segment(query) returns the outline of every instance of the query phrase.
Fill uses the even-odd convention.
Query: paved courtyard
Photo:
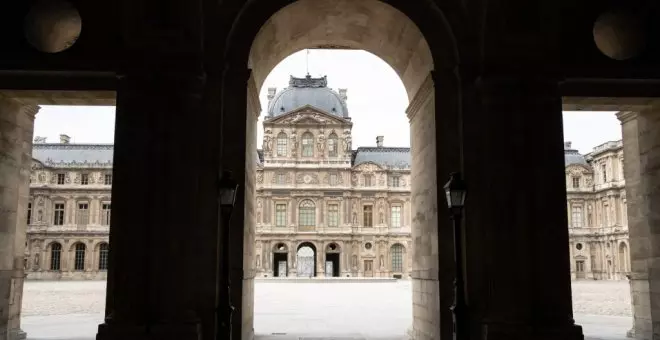
[[[411,281],[395,282],[343,283],[304,283],[257,281],[255,288],[255,330],[259,339],[290,340],[302,335],[334,337],[341,339],[406,339],[405,335],[412,322]],[[62,281],[56,282],[30,281],[25,284],[22,325],[30,340],[47,339],[94,339],[98,324],[102,322],[105,293],[105,281]],[[586,337],[596,339],[625,339],[625,333],[631,326],[631,313],[628,282],[580,281],[573,284],[575,320],[583,326]]]

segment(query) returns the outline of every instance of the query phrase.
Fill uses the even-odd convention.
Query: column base
[[[635,338],[635,329],[633,328],[629,330],[626,333],[626,337],[629,338]]]
[[[26,340],[27,338],[27,333],[23,331],[23,330],[19,328],[20,329],[14,329],[9,331],[8,338],[8,340]]]
[[[491,323],[483,325],[484,333],[483,340],[572,340],[584,340],[582,327],[578,325],[574,325],[555,327],[549,325],[546,327],[541,327],[523,324],[514,324]]]
[[[104,323],[99,325],[96,340],[187,340],[201,340],[202,336],[201,331],[201,325],[197,324],[162,324],[146,326],[147,325],[128,325],[109,323]]]

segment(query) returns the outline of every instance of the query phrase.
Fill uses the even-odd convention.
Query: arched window
[[[302,156],[305,157],[313,157],[314,141],[313,135],[311,133],[307,132],[302,135]]]
[[[51,249],[51,253],[50,270],[58,271],[61,270],[61,256],[62,246],[58,243],[52,243],[50,247]]]
[[[86,249],[85,245],[81,243],[76,243],[75,247],[74,270],[81,271],[85,269],[85,255]]]
[[[108,268],[108,252],[109,248],[107,243],[101,243],[99,247],[99,256],[98,269],[101,270],[107,270]]]
[[[288,139],[287,135],[283,132],[280,132],[277,137],[277,156],[286,156],[287,154],[287,147]]]
[[[315,214],[315,205],[313,201],[309,200],[305,200],[300,203],[299,208],[299,227],[302,229],[314,229],[316,221]]]
[[[392,272],[396,272],[400,273],[403,272],[403,253],[404,249],[402,245],[400,244],[394,244],[391,248],[391,253],[392,269],[391,267]]]
[[[328,138],[328,153],[329,157],[337,157],[338,155],[338,137],[335,133],[331,133]]]

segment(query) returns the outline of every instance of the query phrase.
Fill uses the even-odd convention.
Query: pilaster
[[[2,204],[0,208],[0,239],[0,339],[26,339],[26,334],[20,328],[20,320],[23,285],[25,274],[24,262],[26,233],[27,229],[26,218],[29,195],[29,180],[32,158],[31,154],[34,116],[39,110],[38,106],[26,105],[16,100],[9,98],[0,98],[0,200]]]
[[[632,297],[633,326],[628,335],[637,339],[655,339],[659,337],[660,323],[660,307],[653,302],[660,293],[660,275],[656,274],[660,268],[660,251],[656,248],[660,247],[660,221],[655,217],[660,201],[660,192],[657,188],[660,162],[660,109],[654,106],[650,106],[637,112],[624,111],[617,114],[622,126],[624,161],[624,176],[626,183],[626,195],[631,269],[629,277]]]

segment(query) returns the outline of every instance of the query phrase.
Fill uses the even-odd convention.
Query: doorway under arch
[[[313,243],[307,242],[303,242],[298,246],[296,254],[296,268],[297,276],[302,277],[316,277],[317,273],[316,267],[317,257],[317,253],[316,248]]]
[[[302,0],[291,3],[284,1],[253,1],[243,10],[242,21],[236,22],[225,49],[226,71],[223,83],[223,134],[239,137],[236,131],[245,131],[244,144],[234,140],[222,149],[223,159],[245,159],[245,165],[232,170],[238,174],[246,173],[245,188],[253,188],[256,180],[256,142],[257,118],[261,111],[258,94],[267,76],[278,63],[292,53],[307,48],[326,48],[363,49],[379,57],[391,66],[401,79],[408,95],[409,103],[406,113],[410,123],[411,135],[413,216],[420,217],[414,219],[411,252],[413,258],[425,258],[422,262],[413,260],[413,280],[426,290],[419,292],[430,296],[426,303],[413,305],[413,332],[425,338],[451,337],[451,314],[449,310],[452,301],[453,289],[451,269],[442,271],[448,276],[438,277],[439,268],[452,268],[453,248],[448,212],[438,208],[438,190],[450,173],[461,169],[460,148],[460,84],[458,70],[458,50],[453,33],[442,11],[434,4],[402,1],[396,5],[375,0],[354,1],[350,0]],[[252,309],[241,309],[244,322],[235,324],[242,327],[243,338],[250,338]],[[235,218],[236,223],[243,223],[246,229],[254,228],[254,214],[247,209],[245,215]],[[238,237],[248,236],[241,242],[247,247],[253,246],[254,231],[248,230]],[[253,292],[253,277],[245,277],[240,291]],[[254,193],[245,189],[243,205],[253,207]],[[244,87],[247,80],[247,87],[243,97],[230,89]],[[412,20],[406,13],[429,16]],[[416,22],[424,23],[424,35]],[[443,94],[442,100],[436,100],[440,88]],[[264,23],[260,28],[255,29],[254,22]],[[440,265],[437,258],[446,259],[447,263]],[[439,223],[446,223],[448,228],[438,228]],[[250,258],[244,264],[254,263]],[[252,268],[243,268],[247,273]]]
[[[288,254],[289,250],[285,243],[277,243],[273,249],[273,277],[288,277]]]
[[[331,277],[339,277],[341,272],[341,249],[338,244],[333,242],[329,244],[326,248],[325,253],[325,275]]]

